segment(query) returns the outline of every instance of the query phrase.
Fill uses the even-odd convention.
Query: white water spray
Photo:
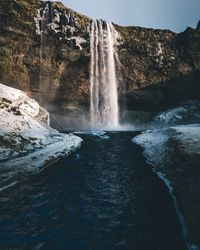
[[[91,58],[90,81],[90,90],[91,94],[90,105],[90,109],[92,128],[103,129],[114,129],[118,128],[119,122],[118,92],[118,85],[117,81],[116,72],[115,58],[118,58],[116,50],[117,33],[112,24],[101,20],[96,20],[91,23],[90,46]]]

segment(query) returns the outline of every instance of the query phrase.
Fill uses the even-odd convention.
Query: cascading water
[[[112,24],[101,20],[94,20],[91,25],[90,44],[91,59],[90,80],[90,89],[91,95],[90,102],[90,106],[91,124],[92,128],[103,129],[116,129],[119,124],[119,118],[118,95],[118,86],[116,74],[116,69],[115,60],[118,58],[117,53],[115,48],[117,39],[117,33]]]
[[[52,22],[53,14],[53,10],[52,5],[50,1],[47,1],[45,5],[44,9],[40,9],[37,11],[37,15],[35,19],[36,25],[36,34],[40,36],[40,62],[39,91],[39,100],[41,105],[45,106],[46,100],[46,98],[44,98],[44,94],[49,93],[50,85],[50,63],[51,59],[50,58],[51,52],[49,46],[47,46],[48,36],[48,24]]]

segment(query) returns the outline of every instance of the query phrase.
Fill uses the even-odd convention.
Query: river
[[[80,134],[84,141],[81,148],[69,157],[58,162],[38,174],[27,176],[22,175],[15,177],[19,179],[16,185],[7,189],[0,193],[0,249],[23,249],[98,250],[180,250],[185,249],[180,227],[173,203],[167,189],[163,183],[146,163],[140,149],[130,141],[137,134],[134,132],[111,132],[103,136],[97,136],[86,134]]]

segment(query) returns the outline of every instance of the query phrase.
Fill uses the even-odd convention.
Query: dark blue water
[[[41,173],[33,176],[18,176],[20,182],[15,186],[0,193],[0,249],[47,249],[82,250],[185,250],[178,221],[172,201],[165,187],[159,179],[152,173],[151,168],[146,165],[140,149],[130,142],[135,133],[123,133],[109,133],[110,139],[106,140],[86,135],[82,135],[84,142],[80,150],[71,156],[55,164]]]

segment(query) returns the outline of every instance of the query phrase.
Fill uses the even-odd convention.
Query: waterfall
[[[114,129],[118,127],[119,123],[118,91],[118,86],[116,74],[116,67],[115,62],[118,58],[116,50],[117,33],[112,24],[101,20],[94,20],[91,25],[90,38],[91,65],[90,72],[90,91],[91,95],[90,102],[90,106],[91,124],[92,128],[105,129]]]
[[[40,65],[39,86],[39,100],[40,104],[44,106],[47,102],[47,97],[50,93],[51,82],[50,77],[50,66],[51,66],[50,62],[51,58],[50,57],[51,53],[50,49],[48,45],[48,25],[51,21],[53,14],[52,12],[53,10],[50,0],[45,5],[44,9],[39,9],[37,14],[36,21],[36,26],[37,28],[36,33],[41,36],[40,37]],[[46,96],[46,98],[43,97]]]

